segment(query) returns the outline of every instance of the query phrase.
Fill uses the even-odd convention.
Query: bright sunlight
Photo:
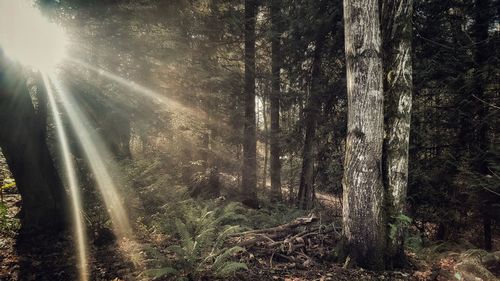
[[[0,3],[0,46],[7,57],[22,64],[44,72],[51,71],[60,64],[65,57],[66,53],[67,38],[62,28],[44,17],[31,1],[17,0],[2,0]]]

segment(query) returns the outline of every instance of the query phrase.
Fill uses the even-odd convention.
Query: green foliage
[[[259,210],[249,209],[244,209],[246,220],[243,225],[251,229],[262,228],[268,228],[287,223],[294,220],[295,218],[307,216],[307,212],[281,203],[274,203],[267,205],[266,202],[263,202],[263,208]]]
[[[3,233],[9,235],[15,235],[20,226],[20,224],[19,220],[10,216],[9,216],[7,207],[4,203],[0,203],[0,233]]]
[[[417,253],[423,248],[423,241],[421,233],[410,227],[413,221],[413,219],[403,214],[399,214],[398,216],[393,219],[394,223],[389,223],[389,239],[397,239],[396,235],[397,235],[398,230],[402,232],[404,243],[405,248],[412,252]]]
[[[391,239],[395,239],[398,229],[402,229],[404,232],[410,225],[412,221],[413,220],[409,217],[403,214],[401,214],[394,218],[395,223],[390,223],[389,225],[390,229],[389,236]]]
[[[405,247],[408,249],[413,252],[419,252],[423,247],[423,241],[422,237],[420,233],[417,233],[409,232],[409,234],[405,236],[405,241],[404,239]]]
[[[174,275],[179,278],[183,276],[195,279],[208,273],[216,277],[224,278],[237,271],[247,269],[246,264],[235,258],[246,250],[240,247],[227,247],[225,242],[230,234],[250,229],[276,226],[290,221],[297,217],[304,216],[304,211],[294,209],[282,204],[274,204],[260,210],[246,209],[241,203],[235,202],[228,203],[220,199],[202,201],[202,200],[189,199],[181,200],[185,197],[179,197],[179,200],[175,200],[159,208],[158,212],[152,216],[150,231],[173,235],[176,243],[166,248],[167,253],[162,253],[152,247],[146,250],[148,256],[157,263],[153,265],[154,270],[146,271],[142,274],[156,278],[160,276]]]
[[[221,267],[217,268],[215,272],[217,277],[218,276],[225,277],[237,271],[242,270],[248,270],[248,268],[246,264],[241,262],[224,262]]]
[[[165,267],[165,268],[154,269],[150,269],[143,272],[142,275],[152,279],[154,279],[170,275],[176,274],[177,272],[178,271],[173,268],[169,267]]]
[[[230,203],[224,206],[219,200],[205,201],[198,201],[191,199],[172,203],[163,207],[163,213],[155,215],[157,219],[163,218],[164,224],[154,226],[163,232],[175,234],[177,243],[166,248],[167,252],[175,256],[174,261],[164,263],[168,266],[145,272],[144,274],[155,274],[156,277],[173,273],[177,276],[188,276],[193,279],[209,272],[218,277],[225,277],[239,270],[247,270],[246,264],[232,259],[246,250],[240,247],[225,247],[225,241],[230,234],[240,231],[241,227],[233,224],[246,221],[246,217],[242,213],[245,209],[238,203]]]

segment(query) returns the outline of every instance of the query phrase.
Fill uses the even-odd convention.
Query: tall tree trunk
[[[303,158],[301,175],[298,196],[298,208],[306,210],[313,208],[315,198],[314,181],[314,144],[316,127],[320,104],[321,65],[321,56],[325,39],[325,34],[322,32],[315,41],[315,48],[313,58],[311,76],[311,89],[305,110],[305,124],[306,128],[303,152]]]
[[[408,178],[408,158],[412,97],[412,68],[411,53],[413,0],[382,0],[381,18],[384,59],[384,81],[385,129],[383,169],[386,200],[386,213],[388,224],[387,264],[390,268],[402,266],[404,261],[403,235],[401,217],[405,212],[405,208]]]
[[[20,72],[12,67],[4,69],[0,62],[0,146],[15,180],[22,199],[21,219],[23,231],[46,230],[61,226],[66,222],[66,194],[56,170],[45,139],[45,134],[37,115],[36,115],[30,95],[24,79],[22,79]]]
[[[267,107],[266,109],[267,104],[266,100],[267,98],[267,94],[265,94],[262,98],[262,105],[263,109],[262,112],[263,119],[264,133],[264,160],[263,167],[262,184],[262,188],[264,189],[266,188],[267,178],[268,154],[269,156],[269,130],[268,126]],[[265,92],[268,93],[268,87],[266,82],[265,90],[266,88]]]
[[[281,182],[281,166],[280,157],[281,153],[280,144],[280,92],[281,48],[281,44],[280,40],[281,34],[281,21],[280,0],[271,0],[270,6],[271,26],[272,33],[271,40],[272,64],[272,91],[270,99],[271,130],[270,141],[270,155],[271,195],[272,193],[271,200],[278,201],[282,199]]]
[[[383,123],[383,71],[380,51],[381,45],[378,2],[367,0],[344,0],[344,7],[345,49],[347,73],[348,119],[343,185],[343,215],[344,235],[346,239],[347,252],[352,260],[359,265],[371,269],[384,269],[384,251],[386,243],[386,225],[383,211],[384,191],[382,179],[382,152],[384,128]]]
[[[244,93],[245,97],[245,113],[244,122],[243,153],[242,182],[241,189],[243,202],[252,207],[257,207],[258,203],[257,201],[256,188],[257,177],[256,172],[256,127],[255,104],[255,45],[256,35],[255,30],[256,20],[257,4],[256,0],[245,0],[245,57],[244,61],[245,67],[245,89]]]
[[[475,62],[476,66],[474,70],[473,93],[477,99],[474,101],[477,119],[476,132],[475,150],[474,154],[476,158],[474,165],[477,172],[483,175],[489,174],[486,157],[489,149],[488,130],[489,125],[488,114],[489,106],[480,100],[489,100],[485,96],[485,85],[488,83],[485,77],[487,73],[485,66],[491,53],[487,45],[490,14],[490,9],[489,0],[476,0],[474,13],[475,21],[473,26],[474,38],[476,44],[475,57]],[[484,249],[488,250],[492,250],[492,220],[490,211],[492,202],[489,192],[483,190],[480,195],[480,210],[483,222]]]

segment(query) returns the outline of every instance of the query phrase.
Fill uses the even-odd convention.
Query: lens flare
[[[59,26],[51,22],[41,14],[32,1],[24,0],[0,0],[0,50],[9,58],[22,64],[44,72],[53,71],[62,61],[66,55],[67,38],[63,29]]]

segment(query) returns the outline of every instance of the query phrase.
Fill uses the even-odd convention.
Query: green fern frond
[[[163,267],[165,268],[154,269],[150,269],[143,272],[142,275],[152,279],[159,278],[164,276],[176,274],[178,271],[175,269],[171,267]]]
[[[221,233],[219,235],[213,246],[213,248],[211,252],[212,254],[220,245],[221,247],[224,241],[230,233],[235,233],[239,231],[240,231],[241,227],[239,226],[231,226],[227,228]]]
[[[166,248],[166,250],[172,252],[182,258],[185,256],[186,256],[186,252],[184,248],[178,245],[171,245]]]
[[[225,277],[239,270],[248,270],[248,268],[246,264],[241,262],[225,262],[222,267],[215,272],[217,276],[224,277]]]
[[[175,222],[177,233],[179,236],[184,247],[190,249],[192,249],[194,245],[194,242],[186,226],[181,220],[177,219],[176,218]]]
[[[244,248],[237,246],[226,249],[221,253],[223,254],[218,255],[215,260],[212,266],[216,269],[221,268],[228,259],[232,256],[238,253],[246,251]]]

